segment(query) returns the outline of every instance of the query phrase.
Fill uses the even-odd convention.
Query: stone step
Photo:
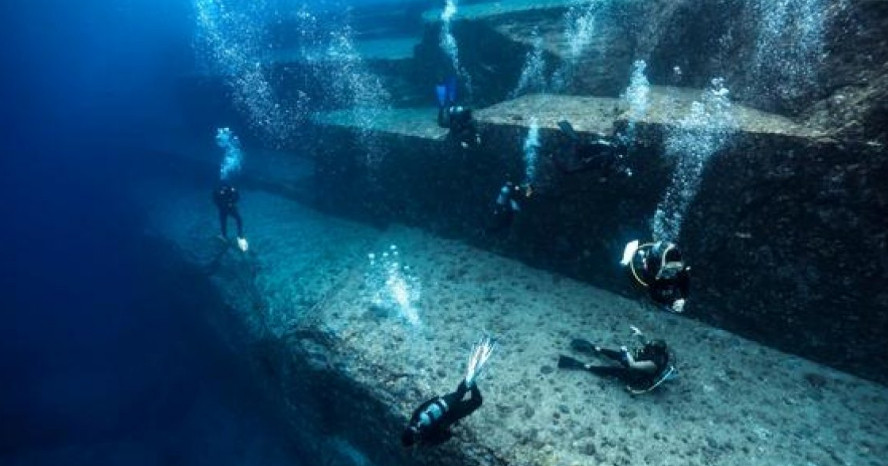
[[[811,63],[804,48],[818,45],[793,41],[793,33],[779,34],[767,29],[768,15],[782,16],[780,4],[745,0],[729,2],[650,0],[626,0],[617,2],[516,0],[461,5],[453,18],[451,31],[460,49],[460,65],[473,79],[477,101],[487,105],[504,99],[517,83],[525,56],[538,36],[547,55],[547,76],[570,67],[558,90],[576,94],[617,96],[627,84],[633,61],[643,58],[648,64],[647,74],[652,83],[702,87],[715,77],[724,78],[735,99],[753,107],[791,116],[811,115],[822,124],[885,141],[883,118],[884,84],[880,82],[888,50],[884,45],[884,31],[888,22],[888,11],[883,1],[853,0],[825,5],[821,16],[810,18],[812,28],[823,30],[822,58],[822,62]],[[584,5],[592,5],[587,43],[575,57],[567,33],[566,11],[570,8]],[[424,12],[427,27],[426,44],[418,58],[424,62],[440,62],[438,73],[453,73],[438,49],[441,8]],[[812,73],[818,77],[812,83],[807,75]]]
[[[218,312],[231,312],[243,325],[224,336],[251,343],[247,359],[256,365],[257,382],[274,388],[285,397],[279,408],[296,429],[319,444],[332,431],[368,456],[372,464],[397,466],[416,465],[748,464],[751,454],[762,464],[877,464],[888,455],[888,405],[885,388],[674,315],[655,313],[634,301],[456,242],[398,225],[382,230],[320,214],[282,197],[256,191],[244,191],[241,207],[251,244],[250,254],[222,247],[213,237],[216,226],[205,191],[162,184],[151,191],[150,226],[182,250],[187,258],[206,271],[228,306]],[[569,349],[572,338],[586,338],[608,347],[633,344],[628,325],[638,325],[650,338],[665,338],[677,356],[679,377],[648,396],[630,397],[619,381],[556,368],[561,353],[595,364],[607,363]],[[463,375],[468,351],[484,330],[501,341],[479,383],[485,401],[482,407],[454,428],[454,438],[438,448],[410,450],[400,447],[400,433],[414,408],[429,398],[453,391]],[[367,254],[389,252],[396,244],[401,265],[410,267],[408,310],[387,299],[403,267],[371,262]]]
[[[618,98],[541,94],[534,94],[521,97],[479,110],[476,115],[480,122],[495,125],[512,125],[527,126],[530,118],[535,118],[541,128],[558,129],[557,122],[568,119],[578,132],[588,132],[603,135],[611,135],[615,126],[628,120],[628,109],[624,101]],[[678,120],[690,112],[692,104],[700,100],[704,91],[696,89],[654,86],[650,88],[647,112],[637,121],[641,125],[648,125],[670,128],[676,127]],[[785,117],[734,104],[731,112],[736,122],[736,132],[742,134],[775,135],[812,138],[824,135],[822,131],[802,126]]]
[[[443,141],[449,130],[437,126],[437,109],[433,107],[415,107],[411,108],[377,109],[359,110],[349,109],[320,113],[313,117],[313,121],[319,125],[339,127],[354,130],[364,130],[401,136],[439,141]],[[372,118],[366,117],[372,114]]]
[[[703,91],[654,87],[651,92],[649,113],[636,124],[637,143],[626,160],[634,174],[630,177],[613,176],[593,169],[577,173],[565,172],[554,160],[571,150],[569,139],[555,126],[560,119],[569,119],[580,133],[606,135],[627,124],[626,108],[619,99],[577,96],[529,95],[476,111],[483,143],[478,148],[460,149],[436,125],[434,107],[384,110],[373,117],[346,111],[317,115],[316,146],[308,149],[317,159],[318,208],[340,215],[381,223],[399,222],[417,226],[618,292],[628,293],[626,278],[609,266],[629,238],[650,236],[650,222],[673,179],[678,157],[664,156],[665,143],[676,123]],[[888,159],[878,156],[878,147],[834,141],[828,133],[796,124],[789,119],[734,104],[737,131],[710,158],[699,177],[699,190],[684,219],[680,240],[695,271],[693,316],[773,346],[882,381],[881,370],[869,368],[850,352],[825,351],[818,342],[854,338],[858,352],[874,355],[881,351],[885,293],[878,294],[881,262],[868,259],[868,251],[883,251],[884,230],[880,221],[886,208],[881,180],[888,176]],[[534,195],[523,208],[508,236],[485,235],[496,195],[505,180],[522,181],[525,175],[524,144],[532,116],[541,127]],[[841,283],[823,275],[806,275],[812,264],[821,264],[850,281]],[[378,164],[365,165],[367,151],[376,151]],[[832,322],[834,309],[843,309],[843,322]]]
[[[456,21],[473,20],[488,20],[504,16],[529,13],[533,14],[545,10],[565,10],[571,7],[586,4],[590,0],[506,0],[504,1],[491,1],[468,4],[460,4],[457,11],[452,20]],[[442,7],[425,11],[422,16],[425,21],[431,23],[441,21]]]
[[[422,39],[418,36],[395,36],[384,38],[361,40],[355,40],[354,45],[355,50],[363,60],[371,62],[381,61],[388,62],[412,60],[414,49]],[[297,48],[285,48],[274,50],[267,55],[263,62],[277,65],[296,64],[336,64],[342,59],[329,54],[326,47]]]
[[[626,123],[628,116],[625,102],[618,98],[543,94],[533,94],[496,104],[476,111],[475,116],[479,124],[491,130],[496,127],[529,127],[531,119],[535,119],[541,129],[558,130],[557,122],[567,119],[578,132],[605,135],[613,134],[614,128]],[[419,108],[400,108],[381,110],[371,110],[376,116],[365,124],[360,116],[367,116],[367,111],[342,110],[318,114],[314,120],[319,124],[337,126],[442,141],[448,130],[438,128],[436,121],[437,110],[432,107]],[[667,129],[676,127],[677,121],[689,112],[693,103],[700,100],[703,90],[654,86],[650,90],[648,112],[639,120],[639,124]],[[732,108],[732,114],[736,120],[736,133],[763,136],[785,136],[801,138],[813,138],[825,136],[822,131],[802,126],[785,117],[734,104]]]
[[[587,5],[588,1],[553,0],[549,1],[529,0],[512,2],[491,2],[461,6],[452,20],[451,31],[460,49],[462,67],[472,79],[478,101],[488,104],[502,100],[513,90],[522,71],[526,54],[534,47],[534,42],[539,38],[546,53],[546,75],[550,76],[563,67],[575,45],[571,45],[566,34],[566,15],[571,7]],[[588,43],[575,60],[573,73],[563,78],[558,90],[581,94],[616,96],[626,86],[634,56],[632,47],[635,42],[632,29],[625,20],[625,16],[633,16],[639,7],[639,1],[601,3],[595,10],[597,20],[589,21]],[[440,9],[424,13],[428,26],[425,40],[431,45],[438,43]],[[420,49],[419,60],[433,60],[438,52],[428,45]]]
[[[272,43],[278,47],[289,48],[302,44],[307,40],[324,40],[329,32],[343,29],[346,25],[357,40],[373,40],[402,35],[421,35],[423,23],[421,17],[423,6],[413,2],[360,2],[341,9],[332,4],[312,6],[310,13],[303,8],[290,5],[280,8],[273,24],[268,26]]]

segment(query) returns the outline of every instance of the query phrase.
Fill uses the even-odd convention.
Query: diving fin
[[[564,369],[581,370],[586,370],[586,365],[580,361],[574,358],[568,356],[560,355],[558,363],[558,368]]]
[[[447,105],[447,86],[443,84],[436,85],[436,95],[439,106],[443,108]]]
[[[571,348],[576,351],[584,353],[597,354],[598,352],[595,345],[587,340],[581,339],[574,339],[571,343]]]
[[[563,132],[571,139],[576,142],[577,142],[581,139],[570,123],[566,120],[562,120],[557,123],[562,132]]]
[[[484,336],[474,345],[468,361],[465,381],[466,385],[470,387],[474,384],[475,380],[479,375],[496,347],[496,343],[490,336]]]

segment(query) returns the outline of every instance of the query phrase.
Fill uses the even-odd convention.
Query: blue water
[[[178,79],[192,67],[192,23],[189,1],[85,1],[2,2],[2,57],[2,151],[0,155],[0,262],[4,269],[0,279],[0,464],[65,465],[69,464],[298,465],[301,453],[267,393],[256,384],[235,350],[224,345],[203,317],[222,308],[221,301],[204,277],[175,256],[167,245],[146,237],[138,200],[129,187],[163,170],[147,147],[147,141],[183,127],[177,108]]]

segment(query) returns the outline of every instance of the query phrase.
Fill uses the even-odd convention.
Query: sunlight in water
[[[221,0],[193,0],[197,25],[198,51],[205,61],[205,66],[214,72],[224,75],[236,106],[245,114],[250,125],[270,144],[276,146],[283,144],[292,132],[296,115],[280,105],[265,68],[260,61],[266,43],[264,27],[266,23],[264,3],[258,0],[249,8],[241,7],[238,3]]]

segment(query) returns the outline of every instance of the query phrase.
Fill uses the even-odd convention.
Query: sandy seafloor
[[[632,300],[453,241],[435,237],[420,230],[394,225],[382,230],[321,214],[299,203],[265,192],[244,190],[240,204],[252,250],[246,255],[224,247],[217,236],[217,217],[208,192],[179,182],[160,182],[148,188],[154,233],[172,240],[207,271],[241,311],[255,332],[263,326],[279,336],[300,325],[316,326],[331,336],[342,358],[338,366],[406,420],[415,405],[437,393],[453,390],[463,375],[465,360],[472,343],[485,331],[497,337],[500,345],[480,383],[485,398],[484,407],[457,427],[453,444],[460,448],[475,446],[494,449],[500,458],[513,464],[714,465],[884,465],[888,459],[888,388],[771,349],[687,318],[655,310],[641,300]],[[613,347],[632,342],[628,326],[636,325],[652,337],[665,338],[677,354],[680,377],[656,392],[632,398],[618,382],[556,368],[558,353],[570,354],[569,341],[578,336]],[[368,260],[368,253],[380,254],[396,244],[402,266],[407,265],[422,288],[415,306],[419,322],[414,324],[398,309],[371,305],[385,268]]]

